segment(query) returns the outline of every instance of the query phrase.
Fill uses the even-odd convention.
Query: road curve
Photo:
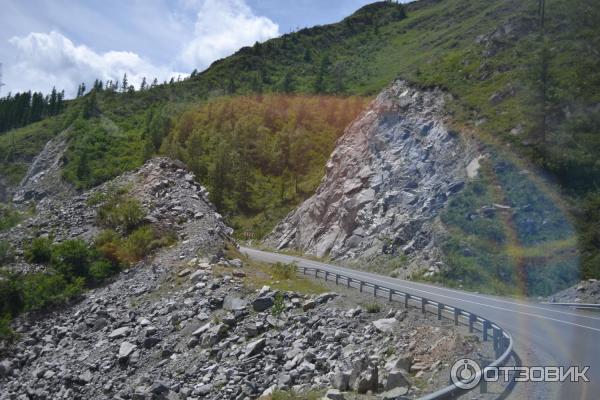
[[[590,366],[587,375],[589,382],[569,383],[519,383],[510,395],[510,399],[543,399],[596,400],[600,398],[600,313],[578,310],[572,310],[525,301],[473,293],[421,283],[403,280],[278,253],[273,253],[241,246],[240,251],[255,260],[269,263],[280,262],[288,263],[295,262],[298,266],[314,267],[396,289],[472,312],[497,323],[512,335],[516,352],[525,366]]]

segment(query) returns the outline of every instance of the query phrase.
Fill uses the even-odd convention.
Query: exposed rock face
[[[370,258],[383,254],[406,254],[414,257],[419,250],[429,249],[430,264],[436,259],[434,242],[436,238],[435,217],[451,196],[462,189],[467,178],[467,165],[470,175],[475,174],[473,162],[478,156],[474,145],[448,129],[444,123],[445,115],[443,109],[448,96],[440,90],[419,90],[399,80],[379,95],[367,111],[354,122],[339,141],[326,166],[327,172],[316,193],[282,221],[265,241],[276,248],[294,248],[319,256],[328,255],[335,259]]]
[[[62,158],[68,146],[67,131],[48,141],[41,153],[36,157],[30,166],[26,175],[21,182],[13,197],[14,202],[19,203],[29,200],[38,200],[50,196],[60,196],[63,198],[68,198],[74,194],[74,188],[63,180],[61,177]]]

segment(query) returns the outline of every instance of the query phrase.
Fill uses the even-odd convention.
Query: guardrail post
[[[496,357],[497,359],[501,354],[502,352],[500,347],[501,341],[502,333],[501,329],[493,328],[493,347],[495,351]]]
[[[489,321],[485,320],[484,319],[482,326],[482,331],[483,341],[487,341],[488,339],[488,330],[490,326],[490,325]]]
[[[375,299],[377,297],[377,293],[378,287],[377,285],[374,285],[374,295]]]
[[[481,394],[485,394],[488,393],[488,389],[487,382],[482,375],[482,378],[479,384],[479,390]],[[481,361],[481,365],[480,366],[482,371],[490,365],[490,361],[486,359],[482,359]]]
[[[389,302],[392,302],[392,299],[394,291],[393,289],[389,289],[389,299],[388,297]]]
[[[327,271],[325,271],[325,279],[326,283],[328,280],[329,272]]]
[[[411,296],[409,295],[411,294],[405,293],[404,296],[405,297],[404,300],[404,306],[406,310],[408,307],[409,300]]]
[[[363,284],[364,284],[361,280],[360,283],[359,291],[362,293],[363,289]]]
[[[307,269],[306,267],[303,267],[303,275],[306,275]]]
[[[474,329],[474,325],[476,318],[476,316],[472,314],[469,314],[469,332],[472,333],[473,333]]]
[[[318,269],[315,268],[315,278],[318,278]]]
[[[335,284],[338,285],[339,279],[339,274],[336,274],[335,279]]]
[[[461,314],[461,310],[458,308],[454,308],[454,323],[457,327],[459,324],[459,318]]]
[[[502,351],[504,351],[508,348],[510,344],[510,340],[509,338],[502,335],[501,343],[501,347]]]
[[[440,320],[442,319],[442,313],[444,306],[443,304],[439,303],[438,302],[437,311],[437,319]]]
[[[347,287],[350,288],[351,286],[352,278],[348,277],[347,280]]]
[[[427,299],[423,298],[421,298],[421,307],[422,313],[424,313],[425,315],[426,311]]]

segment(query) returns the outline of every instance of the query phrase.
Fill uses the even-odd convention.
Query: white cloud
[[[277,24],[265,17],[255,15],[244,0],[202,0],[200,4],[194,31],[194,38],[184,46],[180,56],[180,62],[190,68],[204,69],[213,61],[231,54],[242,47],[279,36],[279,28]]]
[[[3,89],[3,95],[9,90],[13,92],[32,90],[48,93],[54,85],[59,90],[64,88],[68,97],[74,96],[78,85],[83,81],[89,87],[95,79],[121,81],[124,74],[128,75],[129,82],[138,88],[144,76],[150,81],[156,77],[161,82],[180,75],[184,77],[194,69],[203,70],[216,60],[229,55],[241,48],[279,35],[279,26],[266,17],[255,15],[245,0],[180,0],[179,6],[169,8],[160,4],[155,7],[132,7],[128,28],[139,36],[132,44],[130,37],[122,38],[127,31],[112,25],[106,27],[104,19],[98,22],[106,31],[101,41],[107,51],[95,50],[92,46],[99,44],[93,35],[87,38],[86,44],[77,43],[72,40],[73,33],[67,34],[53,30],[45,32],[41,26],[38,31],[9,36],[8,45],[4,52],[11,55],[12,60],[5,59],[5,80],[11,85]],[[133,44],[142,43],[135,51],[108,51],[106,43],[130,49]],[[156,38],[163,36],[170,31],[169,41],[161,41]],[[115,34],[114,41],[107,42],[105,37]],[[74,25],[77,32],[82,29],[80,25]],[[152,60],[139,55],[153,56]],[[153,23],[162,25],[153,28]],[[161,55],[168,54],[165,58],[156,56]],[[183,70],[188,73],[176,72]]]
[[[13,37],[9,41],[15,48],[17,52],[17,61],[6,70],[6,77],[14,82],[19,82],[19,86],[15,91],[33,88],[47,92],[54,86],[60,89],[64,88],[68,96],[73,96],[79,83],[84,82],[88,85],[96,79],[107,80],[121,80],[124,74],[128,75],[129,82],[137,87],[145,76],[149,81],[155,77],[163,80],[179,74],[163,66],[156,66],[132,52],[116,51],[111,51],[99,54],[84,45],[75,45],[70,39],[59,33],[53,31],[49,33],[33,33],[20,37]]]

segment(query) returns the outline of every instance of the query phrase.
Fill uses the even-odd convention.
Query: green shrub
[[[277,279],[284,280],[290,279],[296,276],[297,270],[296,265],[292,263],[288,264],[280,263],[275,263],[272,267],[272,274],[273,278]]]
[[[91,252],[86,243],[81,240],[68,240],[54,246],[52,250],[52,264],[56,270],[64,276],[69,281],[74,277],[86,277],[89,273],[89,267],[92,256]]]
[[[9,242],[4,240],[0,240],[0,266],[4,264],[9,263],[14,260],[14,254],[13,249]]]
[[[10,315],[11,316],[16,316],[23,308],[24,302],[21,283],[17,275],[13,274],[0,274],[0,316]]]
[[[76,278],[69,282],[62,274],[56,274],[37,273],[33,274],[28,274],[23,276],[23,294],[25,310],[37,310],[52,306],[62,304],[83,291],[84,285],[84,279],[81,277]]]
[[[97,212],[97,219],[100,224],[108,228],[119,230],[125,233],[131,232],[131,231],[140,226],[145,216],[145,214],[139,202],[133,198],[117,196],[117,197],[110,200],[99,208]]]
[[[9,205],[0,204],[0,231],[6,230],[16,225],[21,221],[22,217],[20,213],[11,206]]]
[[[272,315],[277,316],[279,316],[284,310],[285,312],[285,303],[283,294],[281,292],[277,292],[274,298],[274,302],[272,307],[271,310]]]
[[[152,227],[146,226],[139,228],[133,232],[125,240],[121,248],[121,256],[123,260],[134,262],[143,258],[153,249],[153,245],[155,238],[155,233]]]
[[[32,240],[31,244],[26,248],[24,253],[26,260],[32,263],[44,264],[50,262],[52,255],[52,243],[50,239],[46,237],[39,237]]]
[[[10,326],[11,319],[10,315],[3,315],[5,316],[0,315],[0,341],[5,341],[9,343],[13,343],[16,340],[17,336]]]
[[[107,260],[97,260],[92,263],[89,269],[89,273],[94,282],[99,283],[114,275],[119,272],[119,266]]]
[[[120,255],[120,248],[122,244],[123,239],[118,233],[113,230],[108,229],[103,231],[95,238],[94,243],[96,250],[106,259],[110,261],[115,264],[118,264],[122,262]]]

